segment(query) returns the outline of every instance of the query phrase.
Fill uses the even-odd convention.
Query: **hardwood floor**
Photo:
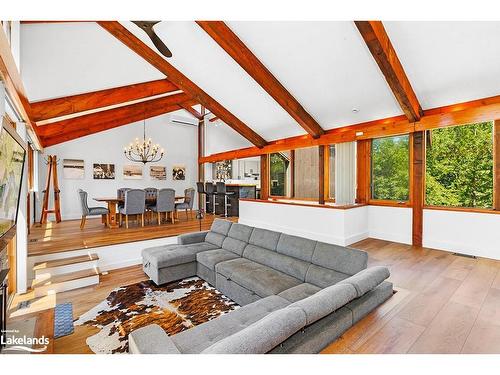
[[[446,252],[373,239],[366,239],[352,246],[369,252],[369,265],[387,265],[391,271],[391,280],[398,292],[385,303],[358,323],[325,349],[324,353],[500,353],[500,261],[459,257]],[[57,303],[73,302],[75,318],[87,311],[105,298],[113,288],[137,282],[146,278],[139,265],[110,272],[102,277],[99,285],[57,294]],[[96,332],[88,328],[77,327],[74,334],[54,341],[54,353],[90,353],[84,339]]]
[[[80,220],[70,220],[57,223],[51,222],[42,225],[38,223],[32,226],[28,244],[28,256],[41,255],[80,249],[84,249],[130,242],[166,237],[199,230],[199,222],[194,218],[187,218],[184,212],[179,212],[179,218],[175,224],[168,222],[158,226],[155,220],[143,227],[133,221],[128,230],[124,227],[111,229],[103,225],[100,218],[88,219],[84,229],[80,231]],[[202,231],[210,228],[211,224],[216,216],[207,214],[202,221]],[[228,219],[236,221],[237,217]]]

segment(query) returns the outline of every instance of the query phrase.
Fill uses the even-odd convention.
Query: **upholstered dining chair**
[[[175,189],[166,188],[164,189],[159,189],[157,195],[156,204],[150,207],[151,211],[157,213],[158,225],[162,224],[161,223],[161,214],[165,213],[167,220],[170,212],[171,216],[172,223],[175,223],[174,213],[175,209]]]
[[[106,219],[105,224],[109,226],[109,210],[104,207],[88,207],[88,196],[87,192],[81,189],[78,189],[78,195],[79,193],[82,215],[80,229],[83,230],[86,222],[86,216],[93,216],[106,215]]]
[[[135,215],[136,217],[141,214],[141,223],[144,227],[144,215],[145,207],[146,191],[139,189],[131,189],[127,191],[126,190],[125,195],[124,206],[119,209],[119,216],[120,226],[122,223],[123,214],[125,217],[126,228],[128,229],[128,219],[129,215]]]
[[[120,199],[124,199],[125,192],[131,189],[129,188],[120,188],[118,189],[117,190],[117,198]],[[118,203],[118,208],[120,208],[124,206],[123,201],[122,203]]]
[[[177,217],[178,219],[178,210],[185,210],[186,214],[186,219],[188,219],[188,210],[190,210],[190,215],[193,219],[193,215],[192,211],[194,200],[195,193],[195,189],[191,188],[189,188],[184,190],[184,201],[175,204],[175,209]]]
[[[149,187],[144,189],[144,190],[146,194],[146,206],[147,218],[148,222],[150,217],[151,211],[151,206],[155,205],[156,204],[150,201],[155,201],[157,197],[158,189],[153,187]]]

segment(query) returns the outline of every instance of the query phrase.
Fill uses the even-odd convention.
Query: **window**
[[[426,141],[426,175],[425,179],[426,191],[426,205],[483,208],[491,208],[493,204],[493,122],[484,122],[469,125],[435,129],[427,132]]]
[[[269,160],[270,168],[270,196],[289,196],[290,176],[290,152],[279,152],[270,154],[270,162]]]
[[[335,200],[335,145],[330,145],[328,150],[329,154],[328,161],[328,171],[329,183],[328,198],[333,200],[334,198]]]
[[[386,200],[405,201],[409,200],[409,135],[391,137],[375,139],[372,140],[371,155],[371,198],[378,200]]]

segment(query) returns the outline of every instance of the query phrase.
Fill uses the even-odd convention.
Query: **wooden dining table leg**
[[[108,217],[109,215],[109,228],[110,228],[114,229],[119,227],[119,226],[116,219],[116,203],[114,202],[109,201],[108,204],[108,208],[109,212]]]

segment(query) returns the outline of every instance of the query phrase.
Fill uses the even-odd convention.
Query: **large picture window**
[[[269,164],[270,172],[270,196],[279,196],[284,197],[289,195],[290,183],[290,165],[291,161],[290,152],[279,152],[270,154],[270,160]]]
[[[375,139],[372,140],[371,155],[371,198],[377,200],[409,201],[409,135],[398,136]]]
[[[483,208],[492,208],[493,204],[493,122],[482,122],[468,125],[436,129],[427,132],[426,157],[426,205]]]

